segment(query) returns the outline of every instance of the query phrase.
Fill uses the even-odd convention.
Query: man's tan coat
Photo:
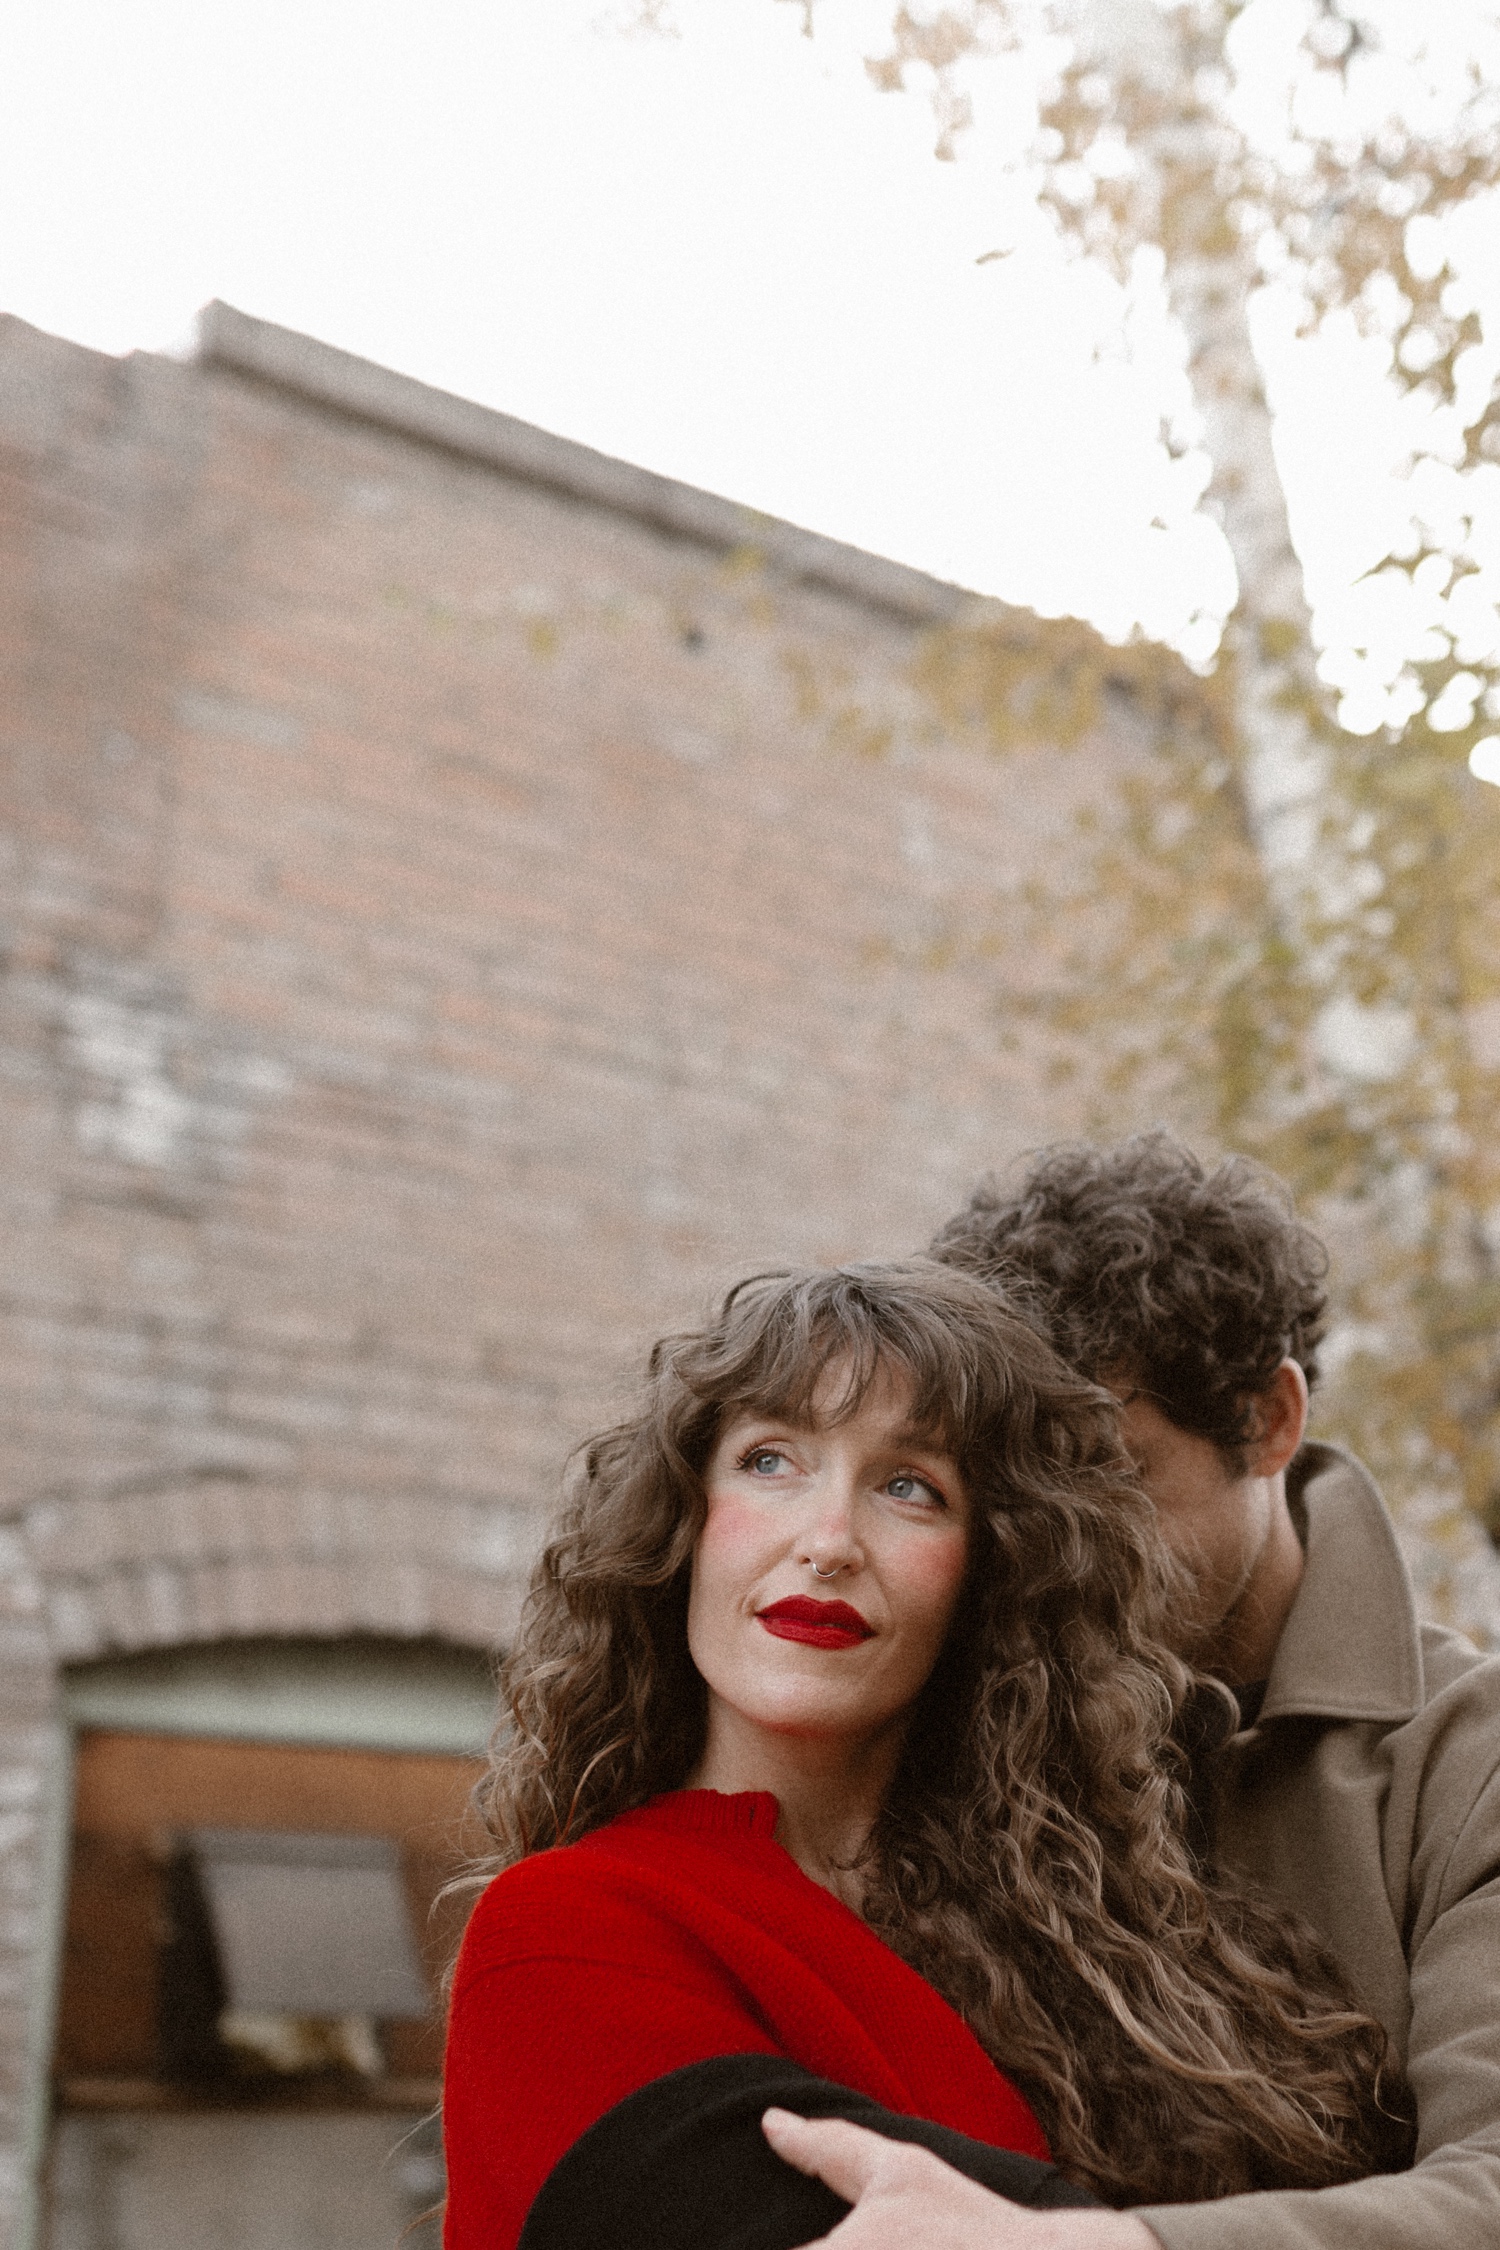
[[[1410,1584],[1379,1492],[1356,1462],[1330,1447],[1308,1446],[1299,1457],[1295,1506],[1305,1515],[1306,1569],[1275,1657],[1258,1722],[1231,1743],[1219,1833],[1219,1854],[1310,1920],[1332,1945],[1365,2007],[1384,2021],[1418,2098],[1419,2146],[1413,2171],[1317,2192],[1277,2192],[1140,2212],[1168,2250],[1500,2250],[1500,1659],[1482,1659],[1461,1636],[1416,1622]]]

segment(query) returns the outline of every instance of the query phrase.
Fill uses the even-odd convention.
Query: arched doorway
[[[436,2227],[420,2220],[442,2194],[435,2119],[441,2055],[441,1975],[460,1931],[466,1899],[441,1894],[477,1845],[464,1813],[495,1704],[490,1664],[478,1651],[356,1635],[328,1643],[274,1638],[171,1649],[71,1667],[63,1690],[74,1745],[71,1848],[54,2049],[54,2109],[42,2240],[46,2250],[390,2250],[405,2228],[414,2250],[436,2243]]]

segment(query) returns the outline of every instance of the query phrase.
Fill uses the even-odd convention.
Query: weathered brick
[[[0,1680],[23,1727],[0,1741],[0,1822],[19,1821],[0,1909],[0,2078],[18,2101],[26,2068],[21,1971],[32,1936],[47,1719],[57,1663],[111,1651],[246,1634],[431,1633],[483,1645],[510,1634],[568,1445],[611,1408],[648,1338],[749,1266],[911,1250],[984,1166],[1078,1121],[1038,1071],[1018,1005],[1035,965],[1006,953],[1002,901],[1061,840],[1101,761],[1130,757],[1140,724],[1121,706],[1108,741],[996,759],[937,730],[911,681],[925,626],[957,613],[953,591],[606,463],[590,487],[570,449],[367,369],[348,378],[386,403],[343,413],[310,397],[338,356],[241,329],[239,365],[109,360],[0,322],[0,644],[17,685],[0,718],[0,864],[6,945],[0,982],[0,1200]],[[19,2191],[0,2135],[0,2202]]]

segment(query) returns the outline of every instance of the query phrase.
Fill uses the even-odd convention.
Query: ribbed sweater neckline
[[[709,1789],[686,1789],[662,1795],[636,1810],[618,1817],[613,1826],[647,1826],[658,1832],[730,1834],[760,1836],[773,1841],[780,1814],[779,1802],[773,1793],[758,1791],[726,1793]]]

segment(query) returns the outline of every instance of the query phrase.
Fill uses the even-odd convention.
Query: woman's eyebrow
[[[886,1443],[897,1448],[911,1448],[948,1454],[952,1452],[952,1441],[942,1431],[907,1425],[891,1434]]]

